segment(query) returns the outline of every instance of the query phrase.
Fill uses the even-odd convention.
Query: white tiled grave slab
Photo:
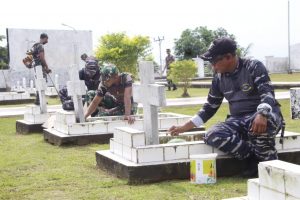
[[[143,119],[143,115],[136,115],[135,118],[135,123],[131,125],[128,125],[127,121],[123,121],[123,116],[117,116],[97,117],[92,117],[87,119],[87,121],[91,122],[95,121],[99,122],[103,121],[103,124],[107,124],[107,132],[113,133],[114,132],[114,128],[118,127],[122,127],[126,126],[140,130],[144,130]],[[182,125],[189,120],[190,120],[191,116],[181,114],[171,113],[158,113],[158,121],[159,129],[168,129],[173,125]]]
[[[141,131],[127,127],[117,127],[114,132],[114,137],[110,141],[110,152],[127,160],[136,163],[165,162],[165,161],[184,160],[189,159],[191,155],[195,154],[199,154],[218,153],[218,156],[223,156],[227,155],[223,152],[206,144],[202,141],[196,141],[176,143],[163,144],[153,145],[146,145],[145,140],[145,133]],[[290,141],[298,140],[300,138],[300,134],[296,133],[288,132],[287,133],[284,139],[284,144],[285,148],[278,151],[284,151],[293,150],[294,146],[289,144]],[[289,139],[293,137],[293,140]]]
[[[29,92],[18,93],[16,92],[0,92],[0,101],[1,101],[15,100],[30,99],[30,95]]]
[[[88,118],[87,122],[80,123],[76,123],[75,115],[74,111],[67,111],[61,110],[56,112],[56,118],[54,122],[54,129],[62,133],[69,135],[74,135],[102,133],[113,133],[116,127],[128,127],[133,128],[139,130],[143,130],[143,115],[135,115],[135,123],[130,125],[126,120],[123,120],[123,116],[118,116],[96,117]],[[172,113],[159,113],[159,119],[160,129],[164,129],[164,130],[168,129],[172,125],[182,125],[191,118],[191,116]]]

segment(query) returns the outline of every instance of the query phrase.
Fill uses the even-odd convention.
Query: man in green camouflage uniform
[[[84,118],[86,118],[92,114],[98,109],[98,113],[94,116],[115,116],[124,115],[124,119],[127,120],[130,124],[134,123],[134,119],[133,115],[137,112],[137,104],[133,102],[132,93],[132,85],[133,81],[131,75],[127,73],[119,73],[117,67],[113,65],[104,66],[101,70],[101,82],[98,88],[95,92],[91,91],[88,92],[86,101],[87,101],[89,106],[87,111]]]

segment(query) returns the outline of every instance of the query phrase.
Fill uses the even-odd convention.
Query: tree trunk
[[[185,97],[190,97],[190,95],[188,93],[186,85],[184,85],[183,92],[184,93],[180,96]]]

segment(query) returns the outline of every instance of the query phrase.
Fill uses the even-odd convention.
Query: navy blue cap
[[[214,40],[207,51],[208,52],[206,52],[200,56],[203,60],[210,61],[212,61],[215,57],[229,53],[233,53],[236,51],[237,47],[237,45],[235,41],[230,38],[224,37],[222,37]]]

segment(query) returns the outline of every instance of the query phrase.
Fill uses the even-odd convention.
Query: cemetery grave
[[[108,143],[110,138],[112,138],[114,129],[117,127],[123,127],[125,126],[137,129],[142,130],[146,127],[151,129],[153,127],[143,122],[151,120],[151,116],[145,118],[141,115],[136,115],[135,118],[136,119],[135,123],[130,125],[125,121],[123,120],[123,116],[93,117],[88,118],[86,122],[83,119],[84,113],[83,113],[81,96],[85,94],[85,87],[84,82],[79,80],[75,66],[69,70],[70,74],[70,79],[67,83],[70,94],[74,100],[75,111],[63,111],[63,110],[56,112],[53,127],[49,127],[44,130],[44,139],[48,142],[59,146],[72,144],[83,145],[91,143]],[[174,124],[180,125],[186,122],[190,117],[190,116],[171,113],[160,113],[156,125],[156,130],[164,131]],[[153,88],[151,95],[149,92],[149,98],[143,98],[149,100],[151,96],[155,97],[160,96],[164,96],[164,88],[156,84],[152,84]],[[161,141],[167,141],[170,136],[165,136],[162,132]],[[185,136],[189,140],[193,140],[197,138],[196,136]],[[156,93],[155,94],[157,87],[162,94]],[[150,110],[154,108],[144,108],[144,111]],[[202,128],[196,130],[204,130],[203,126]],[[135,91],[138,91],[138,88],[134,88]],[[156,140],[158,140],[157,136]]]
[[[151,77],[150,64],[146,62],[142,62],[139,66],[140,71],[141,85],[134,84],[133,89],[134,100],[143,103],[144,111],[144,119],[148,118],[144,122],[144,131],[127,127],[121,127],[115,128],[114,135],[110,142],[110,150],[96,151],[96,157],[97,165],[102,169],[104,169],[117,176],[127,179],[129,183],[141,183],[154,182],[173,179],[189,179],[189,170],[190,156],[196,154],[218,153],[217,164],[217,172],[218,176],[233,176],[242,172],[246,165],[245,161],[239,161],[212,147],[207,145],[202,141],[196,141],[167,144],[160,144],[157,120],[158,119],[157,106],[164,106],[164,99],[161,98],[164,90],[159,89],[160,86],[154,86]],[[291,162],[300,164],[300,149],[299,144],[300,138],[300,134],[286,132],[282,143],[279,142],[280,138],[276,137],[276,146],[278,150],[280,159]],[[151,96],[140,96],[141,87],[142,91]]]
[[[22,120],[17,120],[16,123],[16,129],[17,133],[22,134],[24,134],[36,132],[42,132],[43,129],[42,124],[45,123],[49,116],[47,112],[46,98],[45,97],[46,83],[45,79],[43,77],[42,69],[41,65],[36,67],[35,76],[35,82],[39,95],[40,105],[31,105],[27,106],[27,110],[24,115],[24,119]]]

